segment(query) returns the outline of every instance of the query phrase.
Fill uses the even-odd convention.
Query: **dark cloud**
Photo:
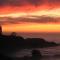
[[[31,22],[40,23],[56,23],[60,22],[60,18],[49,17],[47,16],[48,17],[44,16],[35,16],[34,20],[33,18],[29,18],[25,21]]]
[[[0,5],[2,6],[6,4],[7,2],[7,0],[0,0]]]
[[[32,18],[28,17],[30,18],[25,17],[24,19],[23,17],[17,18],[10,18],[8,17],[0,18],[0,24],[3,23],[8,23],[15,24],[23,22],[24,23],[25,22],[29,23],[27,22],[34,23],[56,23],[60,22],[60,18],[49,17],[47,16],[48,17],[40,16],[32,16]],[[35,18],[34,19],[34,17],[35,17]]]
[[[9,6],[7,5],[14,6],[22,6],[28,4],[35,5],[33,6],[38,6],[44,4],[48,1],[48,3],[54,3],[52,4],[56,3],[60,3],[60,0],[45,0],[47,1],[43,0],[0,0],[0,6]]]
[[[42,0],[27,0],[30,4],[35,5],[35,6],[43,4],[45,2]]]
[[[4,6],[8,5],[12,6],[10,5],[15,6],[19,6],[23,5],[25,1],[23,0],[0,0],[0,6]]]
[[[60,0],[48,0],[49,3],[54,3],[52,4],[56,3],[60,3]]]
[[[43,4],[44,0],[0,0],[0,6],[4,6],[8,5],[12,6],[10,5],[15,6],[21,6],[27,4],[27,3],[35,6]]]

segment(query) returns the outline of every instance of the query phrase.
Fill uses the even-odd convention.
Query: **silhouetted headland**
[[[13,48],[11,47],[16,48],[41,48],[46,47],[55,46],[58,45],[54,42],[49,42],[45,40],[42,38],[28,38],[24,39],[24,38],[20,36],[16,36],[10,35],[11,36],[1,35],[0,38],[1,49],[2,47],[7,48],[8,47],[9,48]]]

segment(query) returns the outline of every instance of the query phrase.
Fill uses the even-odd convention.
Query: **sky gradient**
[[[28,33],[60,33],[60,0],[0,0],[0,26],[1,24],[3,28],[3,32],[13,32]]]

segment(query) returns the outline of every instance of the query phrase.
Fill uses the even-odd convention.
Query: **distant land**
[[[60,43],[60,33],[41,33],[43,32],[39,33],[41,32],[37,33],[28,33],[24,32],[26,33],[22,32],[16,32],[16,35],[19,36],[23,36],[25,38],[36,38],[34,37],[39,38],[43,38],[47,41],[49,42],[53,42]],[[10,32],[3,32],[3,35],[10,35],[12,33]]]
[[[21,36],[16,36],[14,32],[10,35],[0,35],[0,43],[1,45],[0,46],[4,48],[7,46],[9,46],[6,48],[12,48],[10,47],[17,48],[40,48],[53,46],[57,46],[58,44],[54,42],[49,42],[42,38],[24,38]]]

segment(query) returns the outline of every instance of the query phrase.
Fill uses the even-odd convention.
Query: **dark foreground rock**
[[[35,60],[43,58],[42,57],[41,52],[38,50],[33,50],[32,53],[32,59]]]

